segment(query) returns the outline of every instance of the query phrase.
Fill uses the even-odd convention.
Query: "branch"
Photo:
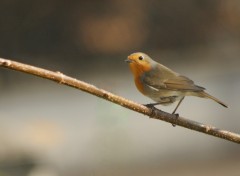
[[[237,143],[240,143],[240,135],[232,132],[220,129],[210,125],[204,124],[194,121],[181,117],[176,118],[175,115],[170,114],[157,109],[152,109],[124,98],[111,93],[102,89],[100,89],[94,86],[84,82],[71,77],[65,75],[59,72],[55,72],[36,67],[5,59],[0,58],[0,66],[10,69],[18,71],[23,72],[37,76],[54,81],[61,84],[76,88],[109,101],[122,106],[129,109],[143,114],[155,119],[161,120],[187,128],[193,130],[217,137]]]

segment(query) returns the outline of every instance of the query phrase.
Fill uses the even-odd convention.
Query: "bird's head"
[[[129,65],[131,70],[134,75],[135,76],[139,76],[145,72],[146,72],[150,71],[153,66],[154,62],[155,63],[147,54],[139,52],[136,53],[134,53],[128,56],[127,60],[125,60],[125,61],[130,64]]]

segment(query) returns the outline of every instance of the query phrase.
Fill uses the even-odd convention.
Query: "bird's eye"
[[[142,60],[145,58],[143,56],[138,56],[140,57],[137,59]]]

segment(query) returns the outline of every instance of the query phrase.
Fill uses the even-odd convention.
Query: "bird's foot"
[[[151,109],[151,116],[150,114],[151,117],[155,115],[155,110],[160,110],[158,109],[154,106],[158,104],[154,103],[150,103],[152,104],[142,104],[145,106]]]
[[[176,114],[174,113],[171,114],[175,116],[174,118],[176,121],[179,117],[179,114],[177,112]],[[177,125],[172,123],[172,126],[175,127],[177,127],[175,126]]]
[[[154,116],[155,115],[155,111],[158,110],[160,109],[158,109],[154,106],[160,104],[158,103],[152,103],[150,104],[142,104],[145,106],[151,109],[151,113],[150,117]],[[175,122],[176,120],[177,122],[178,117],[179,119],[179,114],[177,113],[175,113],[175,111],[171,114],[174,115]],[[177,127],[175,126],[177,125],[172,123],[172,126],[175,127]]]
[[[145,106],[149,108],[153,108],[158,109],[154,107],[156,106],[154,105],[159,105],[159,103],[151,103],[149,104],[142,104]]]
[[[145,106],[149,108],[153,108],[154,107],[155,108],[153,104],[142,104]]]

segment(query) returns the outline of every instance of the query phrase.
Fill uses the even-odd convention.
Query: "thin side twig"
[[[226,130],[219,129],[215,127],[210,125],[204,124],[194,121],[181,117],[175,118],[175,115],[170,114],[157,109],[151,109],[147,107],[129,100],[125,98],[118,96],[102,89],[96,87],[87,83],[65,75],[59,72],[55,72],[44,69],[29,65],[13,61],[1,58],[0,59],[0,66],[10,69],[34,75],[47,79],[54,81],[61,84],[76,88],[104,99],[132,110],[143,114],[155,119],[162,120],[180,126],[210,135],[230,141],[237,143],[240,143],[240,135]]]

